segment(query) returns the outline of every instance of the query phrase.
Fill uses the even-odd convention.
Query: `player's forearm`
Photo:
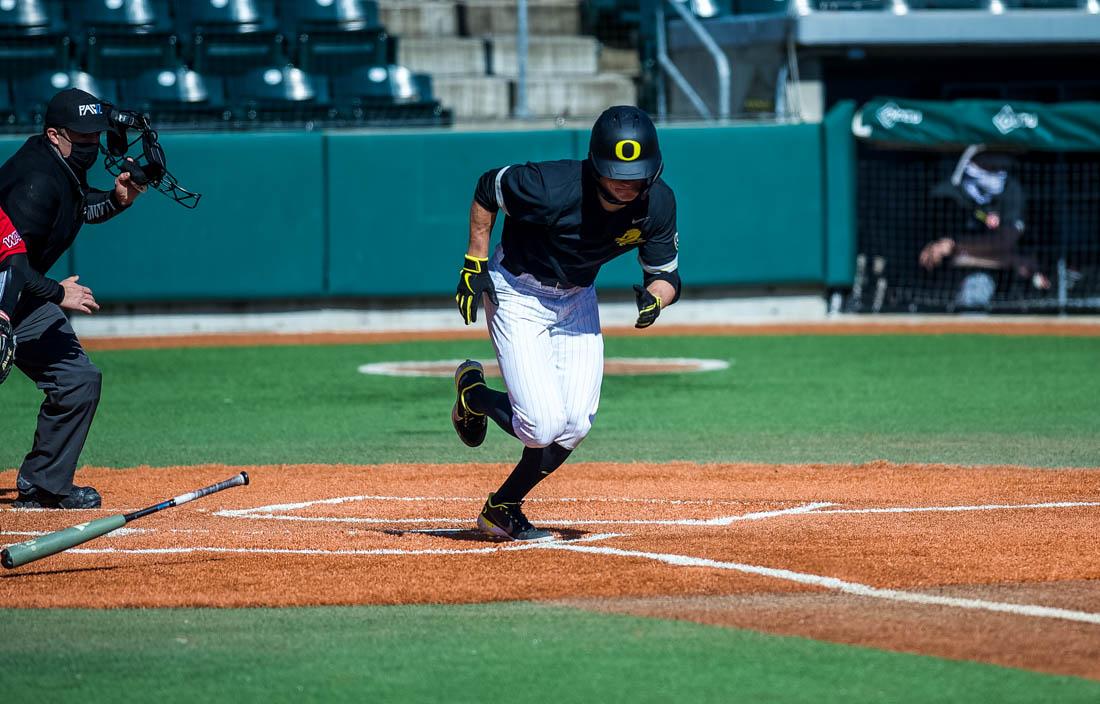
[[[114,190],[110,191],[101,191],[95,190],[88,194],[84,211],[85,222],[91,224],[99,224],[107,221],[119,214],[128,207],[120,203]]]
[[[469,220],[469,238],[467,254],[482,259],[487,258],[492,229],[496,218],[496,213],[485,208],[475,199],[471,204]]]
[[[662,303],[662,307],[666,307],[673,304],[676,298],[676,288],[670,283],[663,280],[654,280],[647,286],[647,290],[653,295],[660,299]]]
[[[56,303],[62,300],[64,292],[60,284],[34,270],[25,254],[16,254],[5,259],[0,265],[0,277],[4,278],[3,284],[0,288],[0,309],[11,316],[21,292]]]

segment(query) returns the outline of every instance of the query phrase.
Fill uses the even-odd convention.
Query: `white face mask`
[[[1007,171],[988,171],[972,162],[965,167],[961,185],[965,192],[979,204],[986,204],[994,197],[1003,193],[1007,176]]]

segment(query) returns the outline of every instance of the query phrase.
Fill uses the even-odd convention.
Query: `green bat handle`
[[[13,545],[0,552],[0,563],[6,568],[15,568],[36,560],[59,552],[101,536],[125,525],[126,521],[123,513],[111,516],[97,519]]]

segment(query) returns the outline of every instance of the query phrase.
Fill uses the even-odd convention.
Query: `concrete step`
[[[443,105],[453,110],[456,119],[501,119],[511,116],[511,81],[506,78],[487,76],[437,76],[433,76],[433,92]]]
[[[517,4],[515,0],[460,0],[460,12],[465,13],[465,31],[471,35],[481,35],[514,34],[517,30]],[[581,32],[580,0],[528,0],[528,30],[530,34],[549,35],[575,35]]]
[[[598,63],[598,69],[600,73],[619,73],[633,77],[637,77],[641,75],[640,57],[637,49],[626,49],[609,47],[605,45],[600,48]]]
[[[480,38],[458,37],[436,37],[434,38],[400,38],[398,42],[398,63],[414,71],[432,73],[433,77],[447,75],[485,75],[487,71],[484,41]]]
[[[637,91],[633,81],[628,77],[618,74],[603,74],[589,77],[576,76],[565,80],[542,77],[528,79],[528,107],[531,115],[536,117],[555,116],[596,116],[609,107],[615,105],[635,105],[637,100]]]
[[[422,37],[456,36],[458,32],[458,18],[457,3],[453,0],[379,0],[380,19],[388,32],[401,38]]]
[[[598,70],[599,43],[594,37],[580,36],[530,36],[528,44],[528,75],[595,75]],[[491,69],[494,75],[509,76],[518,76],[516,38],[499,36],[491,39]]]

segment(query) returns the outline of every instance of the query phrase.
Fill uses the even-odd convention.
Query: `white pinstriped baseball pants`
[[[544,286],[529,274],[515,276],[501,266],[502,253],[499,246],[488,265],[499,303],[496,307],[485,297],[487,323],[513,410],[513,427],[519,439],[528,447],[545,447],[553,443],[573,450],[589,432],[598,407],[604,367],[603,343],[595,287],[560,289]]]

